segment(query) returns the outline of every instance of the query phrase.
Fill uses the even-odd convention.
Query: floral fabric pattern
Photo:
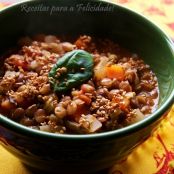
[[[117,164],[111,169],[109,174],[174,174],[174,134],[173,136],[174,128],[174,105],[170,112],[165,119],[161,122],[159,126],[154,132],[147,140],[134,150],[132,154],[129,155],[127,159],[119,164]]]

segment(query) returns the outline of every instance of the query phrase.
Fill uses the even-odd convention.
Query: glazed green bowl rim
[[[170,95],[164,103],[153,113],[148,117],[144,119],[143,120],[126,127],[111,131],[93,134],[86,134],[82,135],[74,134],[56,134],[32,129],[15,122],[4,116],[0,114],[0,126],[3,125],[3,127],[7,128],[10,130],[20,134],[25,135],[32,137],[36,137],[50,139],[79,140],[87,140],[113,138],[125,136],[130,135],[128,134],[133,133],[148,126],[154,122],[162,116],[172,105],[174,101],[174,87]],[[160,34],[164,39],[169,48],[172,50],[173,54],[173,60],[174,58],[174,45],[171,39],[153,22],[146,17],[141,14],[121,5],[116,4],[111,2],[100,0],[95,0],[95,2],[100,2],[109,4],[121,9],[122,11],[126,11],[140,19],[143,20]],[[17,6],[21,5],[25,3],[36,2],[43,1],[41,0],[23,0],[25,1],[18,2],[9,6],[4,8],[5,9],[0,10],[0,15],[7,12]]]

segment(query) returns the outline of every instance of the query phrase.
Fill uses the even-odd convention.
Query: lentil
[[[159,93],[157,79],[155,75],[151,70],[149,65],[146,65],[144,61],[136,54],[132,54],[110,40],[106,39],[98,39],[85,35],[79,37],[74,42],[62,41],[61,37],[50,35],[39,34],[33,37],[26,37],[19,40],[19,45],[20,49],[9,56],[6,56],[0,79],[0,112],[13,120],[30,128],[59,134],[68,133],[84,134],[101,132],[118,129],[141,120],[151,114],[157,108]],[[59,59],[66,53],[77,49],[81,49],[91,53],[94,64],[92,77],[79,85],[63,93],[59,92],[55,93],[50,85],[51,80],[54,82],[55,78],[51,79],[47,75]],[[62,78],[68,73],[71,77],[76,71],[76,67],[73,66],[71,74],[65,65],[56,70],[56,78]],[[85,72],[86,68],[79,68],[80,72]],[[57,79],[56,84],[61,83]],[[68,82],[67,79],[63,79]]]

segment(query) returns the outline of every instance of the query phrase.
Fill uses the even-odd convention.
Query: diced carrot
[[[122,111],[127,112],[129,111],[130,105],[129,107],[130,101],[126,98],[122,99],[117,97],[114,97],[112,100],[113,102],[118,104],[119,107]]]
[[[122,80],[124,79],[125,74],[124,70],[122,66],[118,65],[114,64],[116,65],[113,65],[106,67],[106,76],[109,78],[116,78],[116,79],[121,81]]]
[[[87,96],[82,94],[83,95],[79,95],[79,98],[82,100],[88,105],[91,103],[91,99]]]

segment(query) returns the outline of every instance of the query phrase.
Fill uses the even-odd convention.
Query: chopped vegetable
[[[88,105],[92,104],[91,103],[91,99],[87,96],[83,94],[79,95],[79,98],[83,101]]]
[[[100,80],[106,78],[106,77],[112,79],[114,78],[121,81],[124,80],[125,74],[123,67],[120,65],[114,64],[110,66],[108,66],[108,61],[109,61],[107,57],[103,56],[98,64],[95,66],[94,71],[94,77],[98,80]]]
[[[41,125],[43,126],[39,126],[39,127],[41,131],[50,132],[51,130],[49,125]]]
[[[93,93],[95,90],[96,89],[92,86],[88,84],[83,84],[81,87],[82,92],[85,93]]]
[[[82,114],[88,114],[89,112],[89,107],[86,106],[85,103],[78,105],[77,103],[77,108],[76,112],[72,115],[68,115],[68,118],[71,120],[75,120],[73,121],[79,122],[79,120]]]
[[[74,132],[78,132],[81,133],[81,129],[80,124],[76,123],[77,122],[67,120],[66,122],[66,126],[72,131]]]
[[[101,128],[102,127],[102,123],[96,118],[92,115],[89,114],[85,116],[84,117],[80,122],[81,122],[81,127],[85,129],[86,129],[87,133],[91,133],[95,132]]]
[[[104,56],[102,57],[101,58],[101,59],[99,63],[94,67],[94,77],[97,79],[95,80],[100,80],[106,77],[106,66],[108,62],[108,58]]]
[[[83,50],[75,50],[66,54],[61,58],[60,58],[51,70],[49,74],[49,80],[51,84],[54,91],[56,92],[60,92],[65,91],[72,88],[77,86],[81,84],[87,80],[92,76],[93,64],[93,59],[91,55],[87,52]],[[62,71],[62,67],[64,69],[66,69],[66,71]]]
[[[132,124],[140,121],[144,119],[145,117],[145,115],[139,110],[141,109],[134,109],[132,112],[132,114],[130,119],[128,123],[129,124],[131,125]]]
[[[2,55],[3,60],[0,72],[0,113],[18,123],[33,129],[58,134],[89,134],[115,130],[135,123],[147,117],[157,109],[159,94],[158,83],[157,78],[148,65],[138,56],[134,56],[123,48],[108,39],[94,38],[85,35],[78,38],[72,43],[66,40],[66,36],[42,35],[37,35],[36,37],[28,38],[24,38],[20,44],[19,49],[15,49]],[[63,42],[60,38],[65,39]]]
[[[113,64],[115,65],[113,65],[106,67],[106,76],[109,78],[117,78],[115,79],[122,81],[120,80],[124,80],[124,73],[125,75],[123,67],[119,65]]]

